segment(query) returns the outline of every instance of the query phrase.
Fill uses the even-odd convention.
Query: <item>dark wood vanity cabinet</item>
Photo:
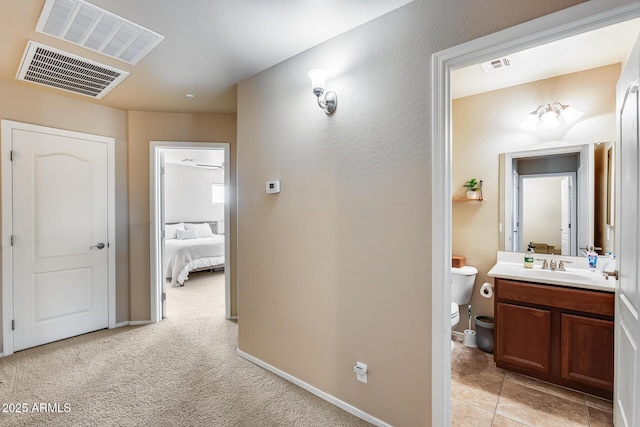
[[[614,293],[495,278],[495,294],[494,359],[498,367],[606,398],[612,400],[614,356]]]

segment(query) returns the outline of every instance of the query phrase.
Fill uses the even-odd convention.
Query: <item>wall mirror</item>
[[[504,153],[500,154],[499,249],[505,251],[524,252],[531,242],[538,253],[578,256],[585,256],[587,245],[594,245],[599,253],[613,252],[614,184],[614,147],[612,142],[558,146],[550,148]]]

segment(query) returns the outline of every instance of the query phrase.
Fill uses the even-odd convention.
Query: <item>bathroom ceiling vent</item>
[[[486,73],[502,68],[509,67],[510,65],[510,60],[506,57],[505,57],[493,60],[482,63],[480,65],[485,73]]]
[[[17,79],[84,95],[97,99],[101,99],[118,84],[130,73],[120,70],[31,41],[29,41],[16,76]]]
[[[152,50],[165,38],[161,35],[109,12],[88,3],[83,0],[47,0],[42,11],[36,27],[36,31],[61,39],[128,63],[134,65]]]

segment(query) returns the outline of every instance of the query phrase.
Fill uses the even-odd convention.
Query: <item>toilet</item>
[[[459,268],[452,267],[451,294],[451,323],[452,331],[460,321],[461,317],[459,310],[459,305],[466,305],[470,303],[478,270],[474,267],[470,266],[466,266]]]

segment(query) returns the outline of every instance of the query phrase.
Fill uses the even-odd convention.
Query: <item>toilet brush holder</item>
[[[464,334],[463,345],[467,347],[477,347],[476,342],[476,333],[475,331],[470,329],[466,329],[465,331],[464,329]]]

